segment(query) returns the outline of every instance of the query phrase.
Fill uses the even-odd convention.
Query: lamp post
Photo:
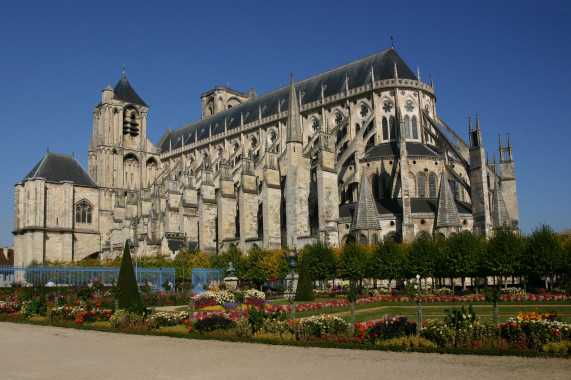
[[[415,287],[417,290],[417,320],[417,328],[416,332],[419,336],[422,328],[422,319],[421,298],[421,292],[420,279],[420,275],[418,274],[416,275],[417,283]]]

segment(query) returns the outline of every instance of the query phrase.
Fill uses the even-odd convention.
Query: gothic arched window
[[[396,133],[395,118],[392,116],[391,115],[389,122],[390,120],[390,139],[392,140],[396,139]]]
[[[437,186],[436,184],[437,182],[436,175],[433,173],[431,173],[428,178],[429,192],[429,197],[432,198],[436,198],[437,196],[436,190]]]
[[[413,139],[417,139],[419,138],[418,131],[418,124],[416,116],[413,116],[412,119],[412,137]]]
[[[417,176],[417,181],[418,197],[420,198],[424,198],[426,197],[425,184],[425,175],[422,173],[418,173]]]
[[[75,207],[75,222],[78,223],[84,223],[91,224],[92,222],[92,208],[90,204],[90,203],[85,200],[81,200],[83,201],[78,202]]]
[[[387,140],[389,139],[388,124],[387,119],[384,117],[383,116],[382,123],[382,136],[383,140]]]
[[[360,240],[359,243],[364,245],[367,244],[367,237],[365,235],[361,234],[360,236]]]
[[[410,130],[410,118],[407,114],[404,119],[404,134],[406,139],[410,139],[411,135]]]

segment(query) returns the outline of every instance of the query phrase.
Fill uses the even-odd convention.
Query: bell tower
[[[89,173],[99,186],[107,188],[116,188],[132,190],[137,190],[148,186],[150,182],[149,173],[155,173],[159,162],[156,149],[146,138],[146,126],[148,107],[131,86],[124,73],[114,89],[108,86],[103,90],[101,103],[95,108],[93,115],[93,137],[90,142],[88,167]],[[153,167],[155,170],[149,172],[148,167]]]

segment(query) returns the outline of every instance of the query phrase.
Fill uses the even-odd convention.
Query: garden
[[[238,289],[227,289],[224,283],[212,284],[207,292],[194,294],[184,282],[173,289],[158,292],[147,286],[137,287],[132,262],[126,245],[118,281],[113,287],[97,281],[77,287],[48,287],[41,284],[0,289],[0,321],[39,324],[118,332],[202,339],[215,339],[289,345],[470,354],[538,356],[568,356],[571,348],[571,307],[568,282],[568,246],[565,242],[555,246],[559,258],[544,266],[549,272],[527,269],[522,265],[533,243],[520,237],[519,264],[512,263],[509,270],[493,268],[488,250],[502,249],[502,245],[490,248],[494,242],[460,234],[446,242],[428,241],[406,245],[387,242],[371,247],[349,244],[337,250],[316,243],[301,250],[297,270],[299,280],[295,296],[283,297],[286,284],[281,281],[290,271],[285,253],[251,251],[246,257],[235,251],[216,256],[223,266],[232,261],[240,280]],[[459,256],[478,248],[473,268],[451,274],[444,270],[461,266]],[[460,286],[444,287],[444,277],[470,278],[468,286],[463,280]],[[448,262],[447,269],[439,268],[443,260],[450,260],[450,247],[454,247],[457,263]],[[372,278],[393,280],[394,287],[385,280],[383,288]],[[394,265],[392,275],[388,270],[398,257],[399,263]],[[425,260],[420,260],[420,252],[425,252]],[[493,259],[499,263],[497,251]],[[511,277],[510,287],[505,283]]]

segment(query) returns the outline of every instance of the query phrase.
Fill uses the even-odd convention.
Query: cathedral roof
[[[418,213],[425,214],[436,214],[438,207],[438,198],[411,198],[411,211],[414,215]],[[379,216],[390,215],[402,215],[402,199],[384,199],[380,201],[376,200],[375,202]],[[340,206],[339,210],[339,214],[341,218],[349,217],[353,218],[357,203],[357,202],[345,204]],[[472,214],[472,209],[470,204],[462,201],[454,201],[459,214]]]
[[[380,230],[381,228],[379,219],[379,215],[376,209],[375,201],[372,193],[369,181],[366,175],[363,175],[360,187],[359,197],[356,209],[353,218],[351,228],[352,231],[359,230]]]
[[[503,196],[499,187],[499,183],[497,180],[492,194],[492,225],[494,229],[499,228],[503,226],[511,226],[511,222],[505,202]]]
[[[461,225],[457,206],[445,173],[443,169],[440,184],[440,191],[438,201],[438,209],[437,214],[436,227],[457,227]]]
[[[399,78],[417,80],[414,74],[394,49],[388,49],[295,83],[296,92],[301,95],[301,105],[318,100],[323,96],[328,97],[346,91],[346,79],[349,89],[359,87],[372,82],[371,71],[372,69],[375,81],[394,78],[394,68],[396,63]],[[167,133],[163,139],[160,148],[164,151],[181,147],[183,139],[185,145],[210,137],[210,132],[214,135],[239,127],[242,122],[246,124],[279,113],[288,110],[288,104],[290,89],[289,85],[249,100],[243,103]]]
[[[399,155],[398,150],[398,145],[395,141],[390,143],[383,143],[375,146],[367,150],[361,161],[375,160],[376,159],[386,157],[395,157]],[[413,142],[406,142],[407,151],[409,156],[434,157],[441,157],[438,153],[430,147],[421,143]]]
[[[56,183],[71,182],[76,185],[88,187],[98,187],[97,183],[95,182],[83,168],[79,162],[72,156],[48,152],[24,179],[25,180],[41,178],[45,179],[48,182]]]
[[[117,84],[113,90],[115,94],[115,98],[119,100],[125,101],[125,102],[143,106],[148,107],[147,105],[139,96],[131,86],[127,79],[125,75],[123,74],[120,80]]]

